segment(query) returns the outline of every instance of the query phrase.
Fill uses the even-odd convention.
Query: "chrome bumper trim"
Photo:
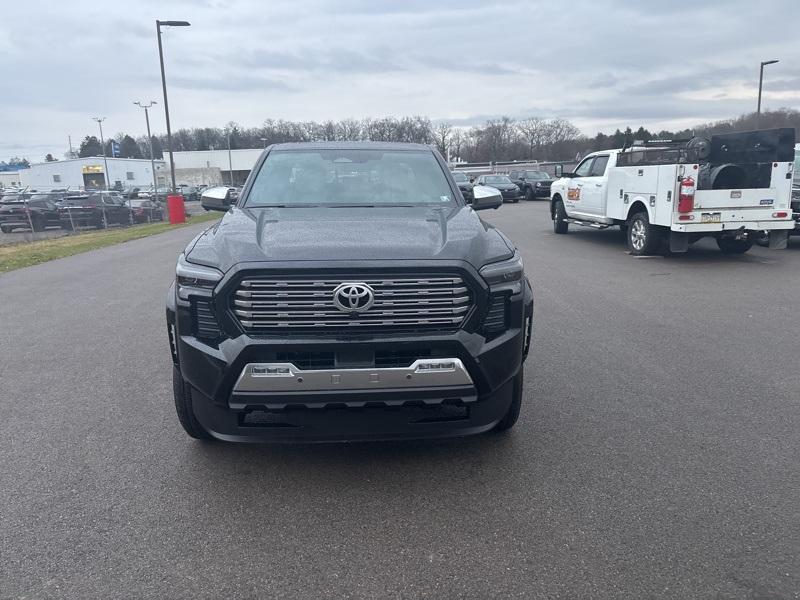
[[[290,363],[250,363],[245,366],[234,387],[234,392],[332,392],[352,390],[381,389],[405,389],[439,387],[473,386],[473,381],[460,359],[454,358],[441,358],[439,359],[419,359],[408,367],[398,368],[345,368],[314,370],[303,370]]]

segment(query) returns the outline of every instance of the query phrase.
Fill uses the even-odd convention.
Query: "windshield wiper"
[[[331,204],[325,206],[328,208],[375,208],[376,205],[372,204]]]
[[[266,205],[258,205],[246,206],[242,208],[302,208],[319,207],[319,204],[270,204]]]

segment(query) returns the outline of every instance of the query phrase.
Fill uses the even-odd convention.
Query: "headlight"
[[[542,183],[541,185],[541,182],[537,182],[535,185],[537,186],[535,187],[541,187]]]
[[[222,274],[219,270],[212,268],[187,262],[184,255],[180,254],[176,268],[177,293],[179,298],[187,300],[192,292],[200,292],[200,295],[208,295],[222,278]]]
[[[488,284],[492,292],[505,291],[509,291],[513,294],[519,293],[522,289],[521,285],[521,281],[523,274],[523,262],[519,252],[515,251],[513,257],[509,259],[484,266],[480,270],[480,274]]]

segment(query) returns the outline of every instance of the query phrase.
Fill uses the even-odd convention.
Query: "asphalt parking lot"
[[[800,381],[797,310],[800,293],[800,238],[783,252],[756,248],[744,256],[723,256],[712,242],[699,242],[687,255],[636,259],[627,254],[620,232],[573,228],[567,236],[554,236],[544,202],[522,203],[485,215],[519,245],[534,285],[536,305],[534,343],[526,368],[526,399],[518,426],[507,435],[432,442],[283,446],[200,443],[186,437],[174,416],[163,302],[179,250],[203,227],[198,225],[0,275],[0,353],[3,365],[0,398],[0,598],[254,598],[508,598],[800,598]]]

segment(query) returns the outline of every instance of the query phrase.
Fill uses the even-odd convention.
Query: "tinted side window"
[[[582,177],[589,176],[595,157],[591,157],[586,159],[578,166],[574,172],[576,176]]]
[[[609,155],[601,155],[596,157],[590,173],[591,176],[603,176],[605,172],[607,164],[609,160]]]

